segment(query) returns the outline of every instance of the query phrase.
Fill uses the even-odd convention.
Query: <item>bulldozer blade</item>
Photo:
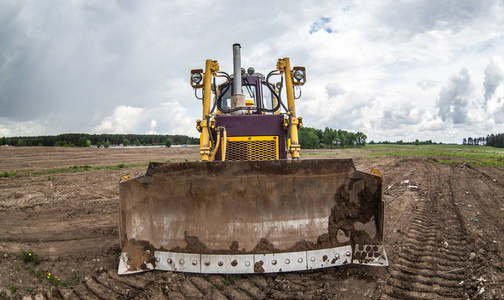
[[[297,271],[329,267],[347,264],[360,264],[387,266],[388,260],[382,243],[383,237],[384,207],[382,197],[382,176],[356,171],[352,159],[317,159],[313,160],[297,160],[165,163],[150,163],[146,175],[120,183],[119,235],[122,250],[118,273],[126,274],[152,270],[164,270],[197,273],[260,273]]]

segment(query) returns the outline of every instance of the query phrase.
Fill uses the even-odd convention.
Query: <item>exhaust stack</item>
[[[241,61],[240,44],[233,44],[233,68],[234,72],[233,89],[233,93],[231,97],[231,108],[246,107],[245,99],[245,95],[243,94],[242,87]],[[232,113],[234,115],[245,114],[245,110],[239,110]]]
[[[241,57],[240,48],[241,48],[240,44],[234,44],[233,47],[233,71],[234,69],[233,95],[243,94],[242,93],[242,86],[241,65]]]

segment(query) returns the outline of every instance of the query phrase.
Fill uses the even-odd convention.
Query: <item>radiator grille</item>
[[[270,160],[279,159],[278,148],[278,137],[272,136],[256,136],[254,137],[228,137],[226,149],[226,160],[234,161],[243,160]]]

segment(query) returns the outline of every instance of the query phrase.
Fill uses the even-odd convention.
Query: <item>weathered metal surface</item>
[[[301,271],[307,269],[306,258],[306,251],[300,251],[296,252],[271,253],[259,254],[254,254],[255,265],[255,273],[273,273],[280,272]]]
[[[202,262],[201,269],[201,273],[207,273],[230,274],[245,274],[254,273],[254,254],[202,254],[201,257]]]
[[[382,177],[355,171],[352,159],[328,159],[324,160],[292,160],[225,162],[167,163],[151,163],[146,175],[120,184],[120,219],[121,245],[126,256],[125,263],[129,272],[136,270],[150,270],[150,266],[165,265],[153,254],[159,251],[178,253],[218,255],[265,254],[320,250],[344,246],[367,245],[381,245],[383,236]],[[181,270],[181,266],[175,266],[178,271],[197,272],[193,270]],[[286,267],[285,271],[289,270],[294,263]],[[305,269],[309,267],[304,257]],[[199,266],[203,263],[200,257]]]
[[[309,251],[308,250],[307,257],[308,269],[315,269],[331,267],[348,264],[352,263],[351,262],[352,246],[343,246],[341,247]]]
[[[381,266],[388,266],[385,252],[382,245],[365,245],[375,250],[367,250],[374,253],[367,259],[357,259],[353,254],[351,245],[333,248],[314,250],[291,252],[256,254],[211,254],[181,253],[162,251],[156,251],[154,255],[156,262],[156,266],[147,264],[149,270],[175,271],[182,272],[213,274],[237,274],[270,273],[300,271],[332,267],[350,264],[361,264]],[[127,274],[136,273],[139,271],[133,272],[127,270],[131,267],[127,264],[126,253],[122,253],[119,268],[119,274]]]

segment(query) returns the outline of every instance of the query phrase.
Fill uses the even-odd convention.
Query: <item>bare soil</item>
[[[336,299],[437,299],[442,298],[465,299],[504,299],[504,169],[460,164],[439,164],[435,158],[402,159],[397,157],[367,159],[368,151],[318,150],[319,155],[305,156],[301,158],[353,158],[358,170],[380,169],[384,178],[385,226],[384,242],[391,267],[346,266],[309,272],[230,276],[185,274],[166,272],[152,272],[120,277],[116,275],[119,255],[118,218],[118,182],[122,175],[130,174],[134,177],[145,174],[146,165],[119,169],[95,168],[75,173],[47,173],[36,175],[26,173],[85,165],[94,167],[170,160],[175,161],[198,160],[198,147],[97,149],[41,147],[0,147],[0,171],[17,171],[19,176],[0,178],[0,298],[71,299]],[[41,259],[41,264],[24,263],[19,250],[30,250]],[[50,283],[58,281],[55,277],[68,284],[56,286]],[[36,271],[44,275],[39,280]],[[27,270],[32,265],[35,272]]]

